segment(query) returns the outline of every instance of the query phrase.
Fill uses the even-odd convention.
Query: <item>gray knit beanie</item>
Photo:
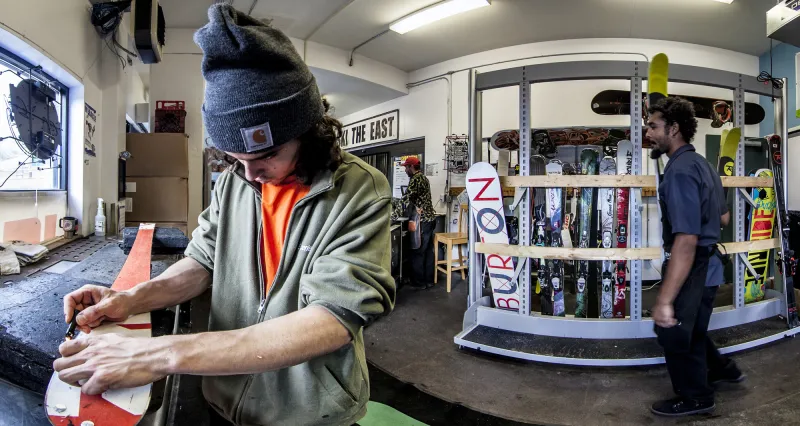
[[[254,153],[285,143],[303,134],[323,118],[324,111],[322,101],[314,77],[288,38],[279,30],[236,10],[228,4],[213,4],[208,11],[209,22],[195,33],[194,41],[203,51],[202,72],[206,81],[205,100],[202,108],[204,123],[215,147],[223,151],[237,153]]]

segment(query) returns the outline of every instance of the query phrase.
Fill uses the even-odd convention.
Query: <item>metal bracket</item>
[[[744,198],[753,208],[757,208],[756,202],[754,200],[747,192],[744,188],[737,188],[738,190]]]
[[[754,268],[747,257],[747,253],[741,252],[743,253],[738,253],[738,256],[743,263],[745,267],[749,270],[755,279],[755,280],[759,280],[761,277],[761,275],[757,273],[754,269]]]
[[[515,198],[510,208],[510,212],[514,212],[520,204],[525,198],[526,195],[528,195],[529,188],[525,187],[526,188],[515,188]]]

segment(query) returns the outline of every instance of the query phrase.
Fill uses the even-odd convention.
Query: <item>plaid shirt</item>
[[[400,203],[396,203],[393,216],[396,217],[408,216],[411,208],[421,208],[422,212],[421,216],[421,220],[425,222],[435,221],[435,212],[432,204],[430,186],[427,178],[421,171],[416,173],[411,178],[407,190]]]

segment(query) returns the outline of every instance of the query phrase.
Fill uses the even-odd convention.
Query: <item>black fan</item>
[[[16,139],[22,143],[27,154],[42,160],[48,160],[55,156],[62,140],[61,127],[55,104],[57,92],[46,84],[34,79],[24,79],[15,86],[10,84],[10,105],[11,113],[10,117],[17,130]]]

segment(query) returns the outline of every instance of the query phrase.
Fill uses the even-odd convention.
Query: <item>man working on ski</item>
[[[720,197],[715,191],[715,180],[719,179],[702,156],[696,153],[691,143],[697,127],[692,104],[679,98],[666,98],[650,107],[646,136],[653,144],[653,149],[670,157],[659,190],[662,215],[662,236],[667,259],[662,267],[664,278],[652,315],[658,340],[664,349],[667,368],[677,397],[653,404],[651,409],[656,415],[677,416],[710,412],[715,408],[713,390],[709,385],[709,374],[727,375],[734,373],[725,369],[709,372],[707,367],[718,368],[722,366],[707,361],[707,356],[718,354],[707,336],[707,331],[717,287],[706,287],[709,257],[720,236]]]
[[[129,340],[113,334],[89,336],[63,343],[54,366],[66,383],[84,382],[82,392],[96,395],[108,389],[136,387],[173,374],[203,375],[203,392],[219,424],[274,425],[352,425],[365,414],[369,391],[362,328],[392,309],[396,292],[390,272],[390,189],[385,176],[355,157],[338,149],[341,124],[328,116],[313,76],[285,34],[222,3],[209,8],[209,23],[194,35],[204,54],[202,69],[206,82],[203,120],[215,146],[237,161],[218,179],[209,208],[202,213],[185,257],[156,278],[121,293],[99,286],[87,286],[64,297],[65,320],[69,321],[74,308],[82,310],[76,319],[83,332],[111,320],[175,305],[199,295],[211,285],[213,290],[208,333]]]
[[[412,220],[409,221],[409,231],[414,232],[419,228],[420,236],[420,243],[418,248],[411,247],[411,287],[422,289],[432,286],[434,270],[433,241],[433,236],[435,228],[435,212],[432,205],[429,179],[422,173],[419,159],[415,156],[409,156],[401,165],[405,167],[405,172],[411,178],[401,203],[397,206],[406,210]]]

